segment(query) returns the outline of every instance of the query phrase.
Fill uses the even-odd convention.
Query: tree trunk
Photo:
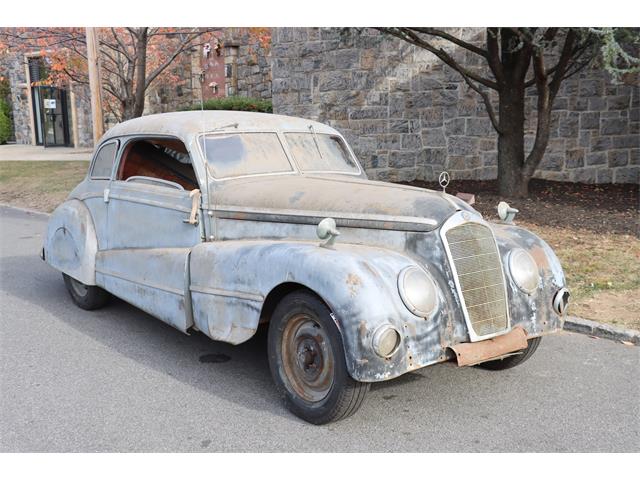
[[[523,177],[523,167],[525,159],[524,142],[524,85],[509,84],[499,92],[499,123],[500,131],[498,139],[498,183],[500,196],[508,197],[526,197],[528,193],[528,178]]]

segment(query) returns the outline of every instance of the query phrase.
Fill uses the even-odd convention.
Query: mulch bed
[[[482,213],[489,220],[498,218],[496,208],[499,201],[505,200],[513,207],[519,209],[518,220],[543,226],[566,227],[579,230],[584,229],[594,232],[603,232],[636,235],[640,233],[639,207],[640,203],[639,186],[631,184],[615,184],[591,185],[533,179],[530,184],[529,197],[525,199],[514,199],[504,198],[499,195],[496,181],[452,180],[446,191],[454,195],[459,192],[475,194],[475,203],[473,207]],[[437,182],[412,181],[402,183],[408,185],[437,190],[442,190]]]

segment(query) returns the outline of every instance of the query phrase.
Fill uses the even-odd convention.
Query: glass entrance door
[[[61,89],[49,86],[37,86],[33,95],[34,101],[37,134],[36,135],[37,143],[46,147],[55,146],[70,146],[69,135],[68,112],[66,90]]]

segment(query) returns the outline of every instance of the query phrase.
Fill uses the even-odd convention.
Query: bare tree
[[[637,45],[637,33],[629,29],[547,28],[520,27],[504,28],[487,28],[484,45],[468,42],[442,29],[417,27],[377,29],[432,53],[440,60],[460,74],[468,86],[481,96],[491,122],[498,135],[498,181],[500,193],[506,196],[527,196],[529,182],[543,158],[550,137],[552,108],[562,82],[591,64],[598,57],[603,59],[605,67],[614,75],[637,70],[639,60],[625,51],[623,44]],[[537,89],[537,127],[532,149],[525,155],[525,93],[529,87]],[[446,42],[470,52],[484,60],[484,69],[469,68],[459,62],[440,45]],[[490,94],[491,90],[497,92],[497,112]]]
[[[180,28],[119,27],[117,28],[99,28],[99,46],[102,72],[102,88],[107,94],[105,105],[119,122],[143,115],[146,92],[153,83],[160,78],[171,83],[184,81],[183,75],[172,72],[170,68],[179,56],[195,47],[210,41],[216,28]],[[51,82],[71,80],[81,84],[88,84],[85,32],[83,28],[2,28],[0,32],[0,43],[4,43],[7,48],[25,51],[44,51],[50,60]]]

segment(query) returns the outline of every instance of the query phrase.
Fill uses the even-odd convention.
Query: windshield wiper
[[[320,159],[324,160],[323,159],[323,156],[321,152],[317,138],[317,134],[313,126],[314,125],[309,125],[309,129],[313,135],[314,142],[320,157]]]

